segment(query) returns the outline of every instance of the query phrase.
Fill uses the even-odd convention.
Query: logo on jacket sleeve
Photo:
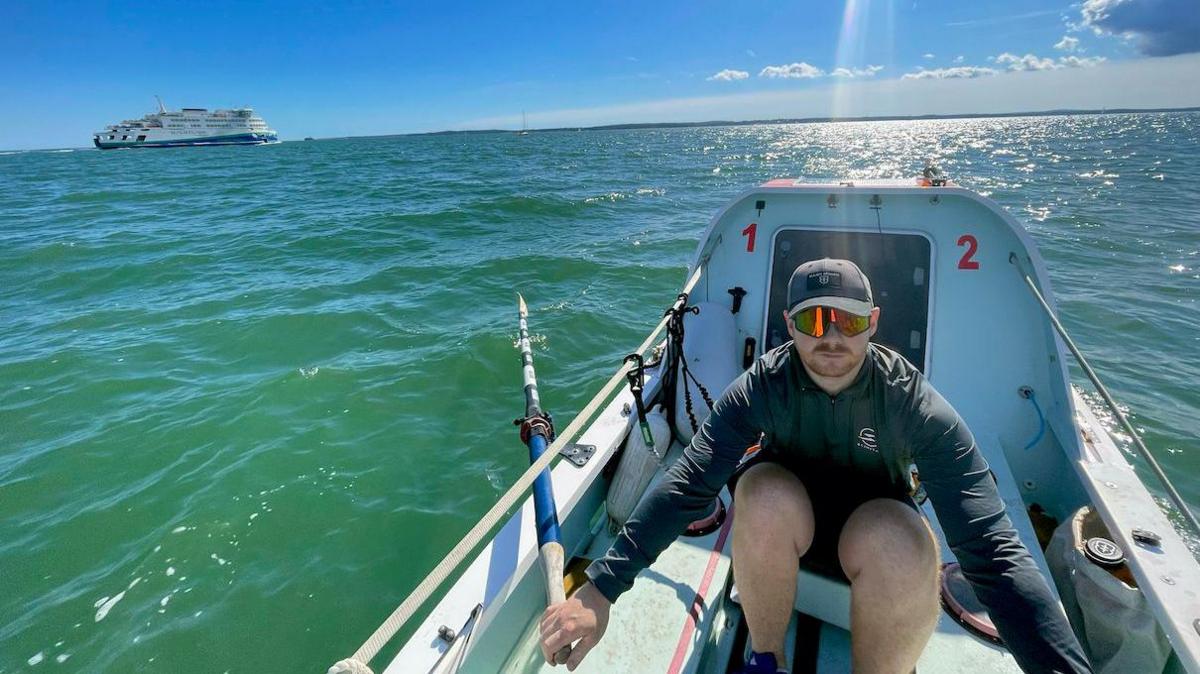
[[[857,446],[862,449],[874,452],[878,452],[876,436],[876,431],[872,428],[866,427],[861,429],[858,435],[858,441]]]

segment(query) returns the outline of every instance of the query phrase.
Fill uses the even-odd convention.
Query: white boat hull
[[[1027,509],[1034,503],[1062,522],[1083,505],[1093,504],[1126,554],[1127,562],[1175,652],[1167,672],[1200,672],[1200,636],[1192,624],[1200,615],[1200,567],[1115,444],[1070,385],[1062,346],[1010,259],[1016,259],[1049,297],[1049,279],[1032,240],[1008,213],[971,191],[952,187],[922,189],[911,184],[807,185],[775,180],[738,197],[711,220],[691,265],[705,274],[690,302],[731,307],[731,288],[746,291],[740,310],[732,315],[733,345],[760,353],[772,347],[775,278],[801,261],[835,251],[848,243],[864,246],[859,256],[881,267],[882,321],[894,321],[887,339],[902,348],[967,421],[992,468],[1011,519],[1049,581],[1050,574]],[[703,538],[679,538],[614,606],[608,632],[577,672],[723,672],[745,649],[740,609],[732,599],[728,524]],[[389,674],[430,671],[451,644],[438,637],[439,626],[461,626],[477,604],[484,606],[458,672],[555,671],[539,659],[536,624],[546,602],[538,575],[532,500],[528,500],[471,562],[386,667]],[[604,472],[632,426],[630,393],[622,391],[578,440],[598,447],[593,459],[583,467],[560,461],[552,471],[567,557],[596,558],[610,544],[603,504],[608,482]],[[841,582],[801,573],[791,634],[813,671],[849,671],[849,587]],[[1005,648],[975,636],[944,612],[918,664],[918,672],[1019,672]],[[1136,527],[1152,529],[1163,538],[1157,550],[1136,543],[1129,532]],[[648,404],[659,386],[661,373],[652,370],[646,394]],[[682,449],[676,442],[663,465],[668,467]],[[940,537],[935,514],[927,503],[923,509]],[[926,298],[920,308],[899,304],[914,297]],[[705,382],[716,396],[728,382]],[[941,549],[946,562],[953,558],[944,541]],[[1036,393],[1037,414],[1026,390]]]

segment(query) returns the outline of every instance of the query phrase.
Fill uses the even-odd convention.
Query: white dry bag
[[[607,495],[607,510],[610,518],[618,526],[624,525],[632,513],[666,454],[672,436],[664,408],[660,405],[647,413],[647,420],[654,443],[653,450],[647,445],[639,424],[635,422],[626,439],[626,445]]]

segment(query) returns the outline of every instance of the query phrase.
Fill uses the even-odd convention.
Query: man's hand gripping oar
[[[562,547],[550,472],[548,468],[535,479],[533,490],[537,536],[547,595],[547,607],[539,627],[542,636],[541,645],[546,662],[553,664],[566,664],[572,672],[599,639],[607,625],[608,602],[588,583],[567,602],[563,582],[564,552]],[[541,411],[530,341],[527,328],[527,309],[524,299],[519,295],[519,344],[522,358],[526,413],[524,419],[519,419],[522,441],[528,445],[531,462],[535,462],[545,450],[553,435],[553,427],[548,417]],[[599,610],[583,608],[582,600],[595,605],[597,598],[602,606]]]

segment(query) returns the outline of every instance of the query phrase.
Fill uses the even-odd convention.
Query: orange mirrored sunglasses
[[[797,330],[806,335],[818,338],[823,337],[829,330],[830,325],[836,325],[843,336],[851,337],[862,333],[870,328],[870,315],[862,316],[829,307],[815,306],[797,312],[790,317]]]

